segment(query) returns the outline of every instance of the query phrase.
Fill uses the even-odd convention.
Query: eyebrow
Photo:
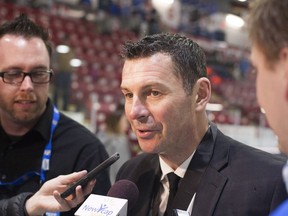
[[[24,67],[18,66],[9,66],[5,68],[5,66],[3,70],[2,68],[2,71],[13,70],[19,70],[24,71],[23,68]],[[47,68],[46,66],[42,65],[38,65],[33,67],[31,67],[33,68],[28,71],[30,71],[40,69],[48,69],[49,67]]]
[[[164,84],[160,82],[155,82],[155,81],[151,83],[149,83],[141,87],[142,88],[147,89],[145,88],[150,88],[157,85],[157,86],[161,86],[165,87],[165,85]],[[119,85],[121,86],[119,87],[123,90],[129,90],[127,87]]]

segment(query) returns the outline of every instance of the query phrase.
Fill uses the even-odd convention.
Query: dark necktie
[[[178,184],[180,179],[180,177],[178,176],[173,172],[169,173],[167,175],[169,183],[169,194],[168,201],[165,213],[164,212],[164,216],[172,216],[172,204],[178,188]]]

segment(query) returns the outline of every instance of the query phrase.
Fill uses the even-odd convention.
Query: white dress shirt
[[[162,171],[162,175],[160,181],[162,182],[161,195],[161,202],[159,207],[159,211],[158,215],[161,216],[163,216],[166,209],[167,204],[168,200],[169,192],[169,184],[167,176],[168,173],[173,172],[178,176],[181,178],[183,178],[190,163],[195,151],[175,170],[174,170],[159,156],[160,167]],[[190,207],[191,209],[190,213],[191,215],[194,199],[190,200],[193,201],[189,206],[187,210],[187,212]],[[194,194],[194,196],[193,199],[195,196]]]

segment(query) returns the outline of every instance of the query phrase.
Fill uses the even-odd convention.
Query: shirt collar
[[[35,126],[34,126],[32,130],[38,132],[43,138],[44,139],[48,142],[50,137],[50,131],[53,114],[53,106],[49,98],[46,104],[46,108],[44,112]]]
[[[162,171],[161,182],[167,174],[171,172],[173,172],[180,177],[183,178],[190,163],[196,150],[194,150],[190,156],[175,170],[174,170],[159,156],[160,167]],[[211,126],[210,123],[207,131],[206,134],[210,132],[211,130]],[[203,141],[202,139],[201,143]],[[287,180],[288,182],[288,179]]]
[[[167,174],[171,172],[173,172],[180,177],[183,178],[190,163],[195,152],[195,150],[179,167],[175,170],[174,170],[159,156],[160,167],[162,171],[161,182]]]

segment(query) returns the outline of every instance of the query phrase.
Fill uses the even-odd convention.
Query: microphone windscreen
[[[134,206],[134,205],[137,201],[138,200],[139,192],[138,188],[134,182],[124,179],[122,179],[113,184],[113,185],[109,190],[107,194],[107,196],[118,198],[127,199],[128,201],[128,207],[129,209]]]

